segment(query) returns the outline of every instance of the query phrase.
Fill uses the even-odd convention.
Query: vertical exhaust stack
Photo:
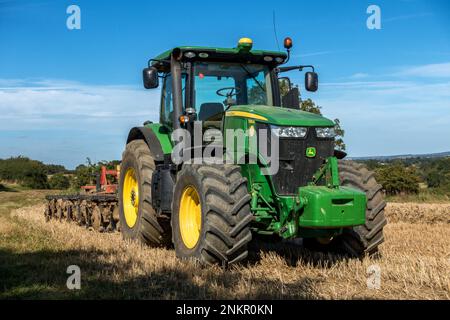
[[[181,65],[180,61],[182,52],[179,48],[175,48],[172,52],[171,57],[171,62],[170,67],[172,78],[172,84],[173,106],[174,110],[173,115],[174,119],[173,120],[174,129],[180,128],[180,117],[182,114],[183,103],[182,100],[182,90],[181,69]]]

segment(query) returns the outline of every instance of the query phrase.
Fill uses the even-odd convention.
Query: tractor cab
[[[215,127],[219,129],[227,111],[236,106],[258,106],[281,107],[299,109],[299,95],[298,88],[292,88],[289,79],[285,77],[279,78],[280,73],[296,69],[300,70],[307,66],[300,66],[284,68],[279,66],[288,61],[292,41],[288,38],[284,41],[288,53],[270,51],[252,50],[252,40],[248,38],[241,38],[236,48],[187,47],[178,47],[163,53],[149,61],[149,67],[143,70],[144,88],[155,88],[159,86],[159,78],[162,78],[162,94],[160,116],[160,122],[170,128],[185,127],[187,123],[197,120],[202,121],[206,127]],[[308,72],[305,79],[306,89],[312,91],[317,90],[317,75],[313,72]]]

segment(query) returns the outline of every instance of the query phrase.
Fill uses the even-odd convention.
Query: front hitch
[[[338,166],[338,162],[336,157],[329,157],[313,176],[312,181],[306,186],[298,188],[298,192],[293,202],[290,217],[279,231],[279,234],[284,238],[291,238],[301,236],[301,229],[337,229],[364,224],[365,220],[366,197],[365,193],[353,188],[340,186]]]

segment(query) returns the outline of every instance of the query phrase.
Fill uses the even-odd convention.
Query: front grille
[[[271,177],[275,190],[278,195],[292,195],[297,193],[297,187],[305,186],[311,181],[314,174],[320,167],[326,159],[334,154],[334,139],[321,139],[316,137],[316,133],[314,128],[309,128],[306,137],[302,139],[296,138],[279,138],[279,169],[277,173]],[[306,149],[309,147],[316,147],[316,156],[313,158],[306,157]],[[258,124],[258,129],[265,128],[268,133],[268,141],[270,138],[270,131],[266,125],[262,124]]]

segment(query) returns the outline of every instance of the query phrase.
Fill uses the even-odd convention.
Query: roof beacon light
[[[241,38],[238,43],[238,47],[239,51],[249,52],[252,48],[253,42],[250,38]]]
[[[292,48],[293,42],[292,44],[292,39],[290,37],[286,37],[284,40],[284,47],[288,50],[289,50]]]
[[[292,40],[290,37],[286,37],[284,40],[284,47],[287,51],[287,57],[286,61],[283,62],[286,63],[289,61],[290,57],[290,51],[293,45]]]

